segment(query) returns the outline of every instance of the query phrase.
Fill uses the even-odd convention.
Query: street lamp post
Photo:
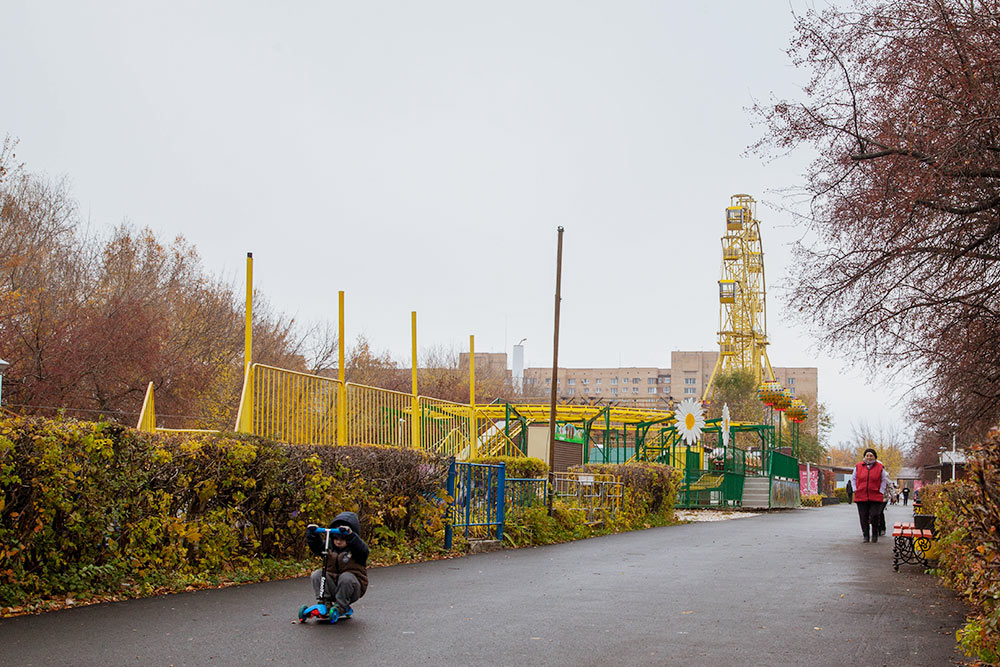
[[[955,461],[956,451],[956,434],[953,430],[952,455],[952,468],[951,481],[955,481],[956,467]]]

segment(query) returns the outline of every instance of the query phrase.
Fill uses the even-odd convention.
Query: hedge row
[[[1000,664],[1000,436],[993,435],[987,442],[970,448],[966,479],[921,489],[921,501],[925,508],[936,516],[938,567],[936,571],[948,585],[961,594],[975,609],[958,635],[962,648],[969,655],[990,664]]]
[[[358,511],[374,559],[387,563],[441,550],[447,460],[414,450],[376,447],[290,447],[250,437],[230,435],[151,436],[111,423],[12,418],[0,420],[0,608],[54,595],[82,597],[97,593],[140,594],[181,579],[207,579],[238,570],[248,576],[278,564],[307,559],[303,536],[306,524],[328,522],[337,511]]]

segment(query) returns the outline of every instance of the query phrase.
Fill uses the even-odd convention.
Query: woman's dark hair
[[[863,455],[865,455],[869,452],[871,452],[876,459],[877,457],[877,452],[872,448],[868,448],[864,450]]]

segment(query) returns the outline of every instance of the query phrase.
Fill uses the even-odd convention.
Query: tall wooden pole
[[[549,418],[549,461],[550,471],[554,471],[555,439],[555,426],[558,374],[558,359],[561,289],[561,272],[563,239],[564,227],[558,226],[556,278],[554,317],[553,358],[551,385]]]

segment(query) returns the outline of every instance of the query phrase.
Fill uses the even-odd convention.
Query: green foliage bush
[[[211,581],[235,572],[287,571],[292,563],[309,557],[303,538],[307,523],[328,523],[339,510],[358,511],[373,560],[392,562],[440,549],[446,507],[443,492],[448,460],[415,450],[381,447],[303,447],[282,445],[252,437],[214,434],[150,436],[116,424],[14,417],[0,420],[0,608],[56,595],[83,599],[92,594],[140,594],[180,580]]]
[[[1000,663],[1000,436],[993,436],[985,442],[971,448],[966,478],[955,482],[925,487],[920,490],[921,502],[926,513],[934,514],[938,546],[938,573],[948,585],[960,593],[975,609],[958,635],[960,644],[967,654],[990,664]]]
[[[478,457],[470,460],[474,463],[493,464],[505,463],[506,467],[505,474],[507,478],[534,479],[547,477],[549,471],[548,466],[543,460],[532,457],[520,457],[493,456],[489,457]]]
[[[803,495],[801,498],[801,505],[804,507],[822,507],[822,502],[823,496],[820,494],[811,494],[809,495]]]
[[[672,520],[678,490],[684,473],[669,466],[655,463],[639,462],[631,462],[622,464],[589,464],[571,467],[570,471],[612,475],[625,486],[627,504],[640,511],[649,514],[663,514]]]
[[[846,487],[843,487],[835,489],[835,497],[842,503],[848,503],[849,501]]]

